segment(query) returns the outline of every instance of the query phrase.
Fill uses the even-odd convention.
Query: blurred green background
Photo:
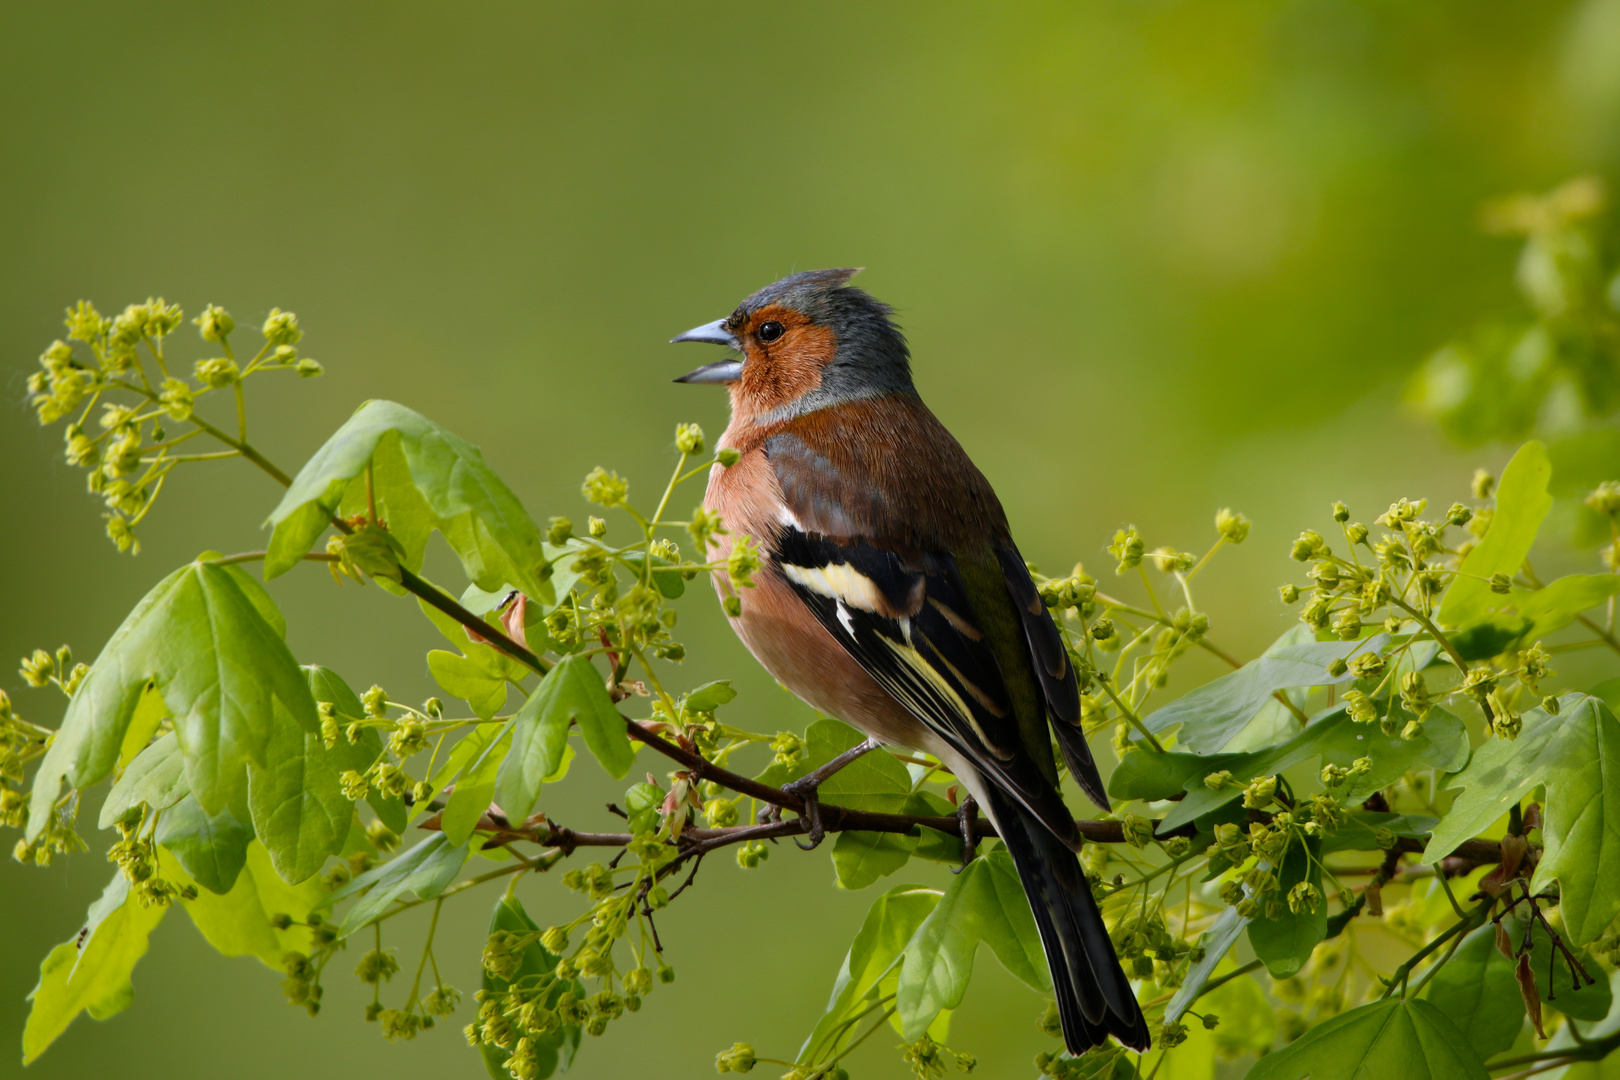
[[[299,313],[323,380],[258,379],[256,444],[291,471],[366,397],[402,400],[479,443],[536,516],[585,513],[577,483],[597,463],[625,472],[644,497],[667,476],[676,421],[724,427],[723,395],[668,382],[708,355],[662,343],[786,272],[830,265],[868,266],[858,283],[896,305],[915,349],[917,385],[999,488],[1026,556],[1053,569],[1096,563],[1115,527],[1134,520],[1154,545],[1203,550],[1223,504],[1255,519],[1250,543],[1222,557],[1200,597],[1223,647],[1251,654],[1293,621],[1272,588],[1293,574],[1286,543],[1339,497],[1371,516],[1397,495],[1459,497],[1474,464],[1501,464],[1502,446],[1459,456],[1397,406],[1400,383],[1421,358],[1486,311],[1512,305],[1513,244],[1477,232],[1477,205],[1489,196],[1613,170],[1620,151],[1620,0],[1398,3],[1391,0],[1194,3],[362,5],[3,4],[0,19],[0,382],[5,388],[0,657],[70,641],[87,660],[156,578],[202,549],[253,549],[277,491],[234,462],[182,474],[147,521],[139,558],[120,557],[101,535],[100,507],[23,404],[25,378],[67,304],[83,295],[109,311],[158,292],[194,311],[214,300],[253,326],[273,304]],[[818,1012],[869,898],[837,892],[826,856],[783,849],[758,873],[715,862],[661,925],[680,981],[580,1055],[578,1077],[711,1075],[711,1054],[737,1038],[790,1058]],[[318,1022],[285,1005],[269,970],[214,955],[174,912],[136,973],[136,1004],[107,1024],[81,1019],[28,1075],[170,1077],[178,1069],[239,1078],[381,1074],[403,1078],[483,1075],[454,1029],[391,1046],[361,1020],[357,983],[338,973]],[[295,653],[410,701],[433,692],[421,656],[436,634],[404,604],[307,569],[276,582]],[[16,1049],[39,959],[74,931],[111,870],[93,854],[39,872],[0,862],[0,1048],[0,1076],[21,1075]],[[1047,1041],[1032,1024],[1041,1003],[985,958],[951,1038],[993,1077],[1022,1074]],[[734,723],[800,729],[810,716],[758,670],[703,597],[683,614],[690,682],[734,675],[742,688]],[[440,942],[451,981],[471,993],[489,898],[472,895]],[[546,809],[584,828],[617,787],[586,765]],[[533,879],[521,893],[542,925],[575,905],[552,880]],[[904,1072],[881,1035],[854,1062],[859,1076]],[[60,706],[2,674],[22,713],[54,724]]]

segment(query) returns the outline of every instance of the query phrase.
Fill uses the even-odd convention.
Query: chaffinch
[[[797,273],[754,293],[729,315],[672,339],[724,345],[743,354],[696,369],[677,382],[727,385],[733,417],[718,445],[738,452],[736,464],[712,469],[704,504],[726,524],[716,556],[724,560],[737,536],[753,537],[763,562],[730,625],[769,673],[812,707],[862,729],[872,742],[925,750],[951,769],[993,821],[1022,879],[1049,963],[1066,1044],[1076,1054],[1113,1037],[1140,1051],[1150,1046],[1146,1022],[1116,956],[1077,856],[1083,840],[1061,797],[1050,732],[1054,734],[1071,774],[1095,804],[1109,805],[1082,730],[1077,682],[1059,634],[1033,583],[991,485],[919,397],[911,379],[908,347],[887,306],[847,283],[854,269]],[[729,594],[728,575],[720,571],[715,586]]]

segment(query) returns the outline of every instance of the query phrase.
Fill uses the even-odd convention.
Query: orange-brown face
[[[726,328],[734,334],[746,357],[740,377],[732,386],[733,410],[758,415],[787,404],[820,387],[824,369],[835,357],[837,342],[832,327],[817,324],[800,312],[773,303],[727,321]]]

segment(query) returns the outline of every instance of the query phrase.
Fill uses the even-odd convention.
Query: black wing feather
[[[1077,679],[1058,631],[1043,603],[1023,559],[1015,547],[1009,543],[995,549],[1006,583],[1022,622],[1034,668],[1043,691],[1060,748],[1071,773],[1087,796],[1105,811],[1111,809],[1101,778],[1080,725],[1080,709]]]
[[[936,734],[997,783],[1065,842],[1078,846],[1079,835],[1059,794],[1020,749],[1018,725],[1005,683],[992,651],[974,625],[973,611],[953,558],[934,552],[908,556],[861,542],[841,543],[788,526],[777,537],[773,555],[778,568],[817,619],[872,676]],[[854,586],[865,592],[865,603],[854,602]]]

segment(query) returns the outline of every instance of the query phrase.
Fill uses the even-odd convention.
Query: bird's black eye
[[[756,332],[758,339],[763,342],[768,343],[773,342],[781,337],[786,330],[781,323],[776,321],[766,321],[760,325]]]

